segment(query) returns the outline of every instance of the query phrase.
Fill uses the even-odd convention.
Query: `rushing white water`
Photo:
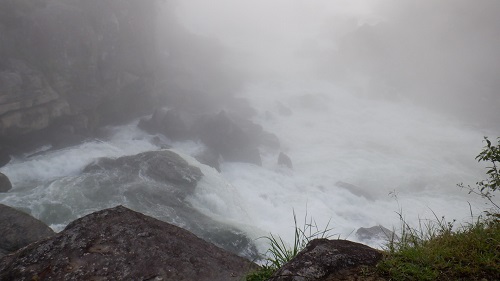
[[[485,132],[462,126],[441,116],[403,102],[377,101],[350,95],[328,84],[316,83],[274,85],[264,84],[250,86],[242,93],[259,112],[254,121],[279,137],[284,152],[292,158],[294,169],[277,166],[278,150],[262,149],[263,167],[241,163],[223,163],[221,174],[189,157],[202,149],[202,144],[194,142],[174,143],[162,138],[191,163],[200,167],[204,175],[193,194],[186,199],[195,209],[212,218],[238,227],[254,239],[270,233],[278,234],[288,241],[293,241],[293,211],[297,216],[300,226],[305,215],[314,218],[320,228],[328,225],[342,238],[357,239],[353,233],[356,229],[380,224],[388,228],[397,227],[400,207],[409,223],[417,223],[419,218],[432,218],[433,214],[459,220],[470,219],[469,201],[475,214],[482,210],[481,200],[456,187],[457,182],[472,183],[483,177],[482,167],[475,162],[474,157],[482,147],[481,139]],[[79,175],[83,168],[98,157],[117,157],[159,148],[151,136],[141,131],[133,124],[108,129],[110,139],[89,141],[77,146],[55,151],[48,151],[29,158],[15,159],[0,170],[10,178],[13,184],[13,190],[0,195],[0,203],[24,209],[59,230],[70,221],[96,210],[122,204],[139,211],[183,225],[181,218],[173,216],[169,206],[162,205],[161,187],[148,183],[131,183],[112,191],[102,184],[94,185],[95,181],[108,179],[90,179]],[[266,240],[256,239],[259,249],[264,251]],[[284,108],[288,109],[290,114],[283,114]]]

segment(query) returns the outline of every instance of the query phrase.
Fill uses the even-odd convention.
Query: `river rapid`
[[[266,130],[277,135],[281,142],[281,149],[260,148],[263,166],[241,163],[222,163],[221,172],[197,162],[192,156],[203,149],[203,144],[196,142],[173,142],[164,136],[150,135],[137,128],[138,120],[126,125],[106,128],[106,137],[88,140],[76,146],[55,150],[45,147],[14,159],[0,170],[10,178],[14,189],[0,195],[0,203],[24,210],[59,231],[73,220],[95,211],[118,205],[123,205],[135,210],[181,226],[189,225],[189,216],[175,216],[175,207],[195,210],[213,219],[238,228],[255,241],[259,251],[264,252],[268,241],[258,238],[269,234],[280,235],[285,241],[293,242],[295,213],[300,227],[305,219],[315,221],[319,228],[329,227],[333,236],[358,241],[355,233],[358,228],[382,225],[390,229],[399,227],[399,212],[411,225],[418,225],[419,220],[445,216],[447,220],[469,221],[484,209],[484,202],[457,187],[458,183],[472,184],[484,177],[483,167],[474,160],[483,145],[481,141],[484,135],[494,136],[487,131],[462,124],[454,119],[416,106],[403,100],[377,100],[353,95],[331,84],[320,82],[294,82],[279,83],[255,83],[247,86],[237,95],[247,98],[257,113],[252,119]],[[183,206],[172,204],[160,186],[146,184],[149,179],[142,179],[142,185],[126,184],[112,189],[108,178],[81,174],[84,167],[100,157],[118,157],[159,149],[158,137],[191,164],[200,167],[204,175],[193,193],[186,198]],[[279,151],[286,153],[293,161],[293,169],[277,165]],[[381,247],[384,241],[368,241],[372,246]]]

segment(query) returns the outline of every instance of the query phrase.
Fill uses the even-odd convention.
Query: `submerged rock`
[[[85,167],[84,172],[109,171],[114,169],[134,175],[143,174],[155,180],[171,183],[176,186],[181,186],[188,187],[192,189],[196,186],[197,181],[200,180],[203,175],[199,168],[190,165],[181,157],[172,151],[166,150],[150,151],[130,156],[126,156],[115,159],[107,158],[101,158],[97,161]]]
[[[1,173],[0,174],[0,193],[9,191],[12,187],[12,185],[9,179],[5,174]]]
[[[300,252],[297,256],[277,271],[270,280],[275,281],[302,281],[325,280],[336,280],[335,276],[342,273],[346,269],[352,269],[364,265],[369,266],[373,266],[382,258],[382,254],[378,251],[365,245],[345,240],[315,239],[308,243],[305,249]]]
[[[356,236],[359,240],[363,242],[367,242],[371,240],[376,240],[389,241],[393,239],[399,239],[399,237],[392,231],[380,225],[376,226],[373,226],[368,228],[360,227],[356,232]]]
[[[120,206],[113,208],[99,211],[72,222],[62,232],[51,238],[33,244],[0,261],[0,280],[145,280],[170,280],[217,281],[242,280],[248,271],[255,269],[257,265],[206,242],[185,230],[175,226],[152,218]]]
[[[15,251],[29,244],[44,238],[46,238],[54,235],[52,229],[42,222],[34,218],[27,214],[5,205],[0,204],[0,255]],[[8,279],[4,279],[0,278],[0,280],[10,280]]]
[[[335,183],[335,186],[348,190],[351,193],[357,196],[366,198],[366,199],[371,201],[375,200],[375,196],[368,190],[362,188],[358,186],[348,183],[340,181],[339,181]]]

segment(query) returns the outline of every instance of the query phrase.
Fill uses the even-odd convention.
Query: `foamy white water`
[[[376,101],[350,95],[328,84],[316,83],[273,85],[263,84],[250,86],[241,95],[247,97],[258,111],[255,121],[280,138],[283,151],[291,157],[294,166],[293,170],[277,166],[278,150],[262,149],[263,167],[241,163],[223,163],[221,174],[189,157],[202,149],[202,144],[194,142],[173,143],[161,138],[191,163],[200,167],[205,176],[198,184],[196,191],[187,200],[196,210],[215,219],[242,229],[253,239],[272,233],[279,235],[288,241],[293,241],[293,210],[301,224],[305,214],[316,221],[319,227],[325,227],[329,221],[332,232],[343,238],[355,239],[355,229],[380,224],[388,228],[399,224],[397,212],[401,208],[409,222],[417,224],[419,218],[433,218],[432,212],[449,219],[466,220],[470,218],[468,201],[472,203],[474,214],[480,213],[483,207],[481,200],[456,187],[459,182],[471,184],[484,177],[483,170],[474,158],[481,149],[484,132],[464,127],[444,117],[403,102]],[[106,181],[110,178],[92,179],[80,176],[81,169],[99,157],[117,157],[160,148],[152,142],[153,136],[144,133],[133,124],[109,129],[109,139],[90,141],[80,145],[23,159],[16,159],[0,170],[10,178],[14,187],[10,192],[0,195],[0,203],[24,209],[59,230],[71,220],[97,210],[121,204],[159,218],[166,218],[180,225],[186,224],[166,205],[162,205],[162,188],[151,183],[132,183],[108,192],[104,184],[94,185],[94,181]],[[262,252],[266,247],[266,241],[258,238],[257,243]],[[282,114],[283,108],[289,108],[291,115]]]
[[[450,220],[470,220],[470,210],[467,202],[471,202],[476,215],[484,209],[480,199],[458,188],[456,184],[462,182],[471,184],[484,177],[484,171],[474,158],[482,147],[481,139],[485,133],[464,127],[454,121],[406,103],[371,100],[350,95],[328,84],[317,83],[302,85],[294,83],[280,86],[256,85],[248,88],[244,94],[260,112],[255,121],[263,125],[267,131],[275,133],[282,141],[282,150],[290,156],[294,166],[293,170],[276,167],[277,151],[261,151],[264,156],[264,167],[238,163],[225,163],[222,168],[224,177],[234,186],[242,201],[235,204],[243,207],[252,224],[257,230],[254,237],[265,231],[280,235],[293,242],[293,209],[297,215],[300,224],[306,214],[315,219],[320,227],[324,227],[330,221],[333,232],[344,238],[356,239],[354,232],[358,227],[368,227],[380,224],[389,228],[400,225],[397,213],[402,209],[403,214],[410,223],[417,224],[419,219],[434,218],[433,212]],[[348,183],[359,187],[353,191],[338,186],[338,182]],[[287,117],[278,112],[285,106],[293,113]]]

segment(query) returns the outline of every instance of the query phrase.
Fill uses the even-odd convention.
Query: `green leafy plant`
[[[472,187],[470,185],[466,186],[462,183],[458,184],[459,187],[468,189],[469,193],[473,193],[478,195],[488,200],[493,206],[493,210],[488,210],[487,215],[499,217],[500,210],[500,206],[494,201],[494,193],[500,189],[500,173],[499,169],[500,161],[500,137],[497,138],[497,145],[493,144],[487,137],[483,137],[486,143],[481,152],[477,155],[475,159],[479,162],[486,162],[490,165],[486,167],[487,171],[486,173],[487,177],[485,180],[479,181],[476,184],[476,186]]]
[[[320,228],[314,219],[305,214],[303,225],[299,227],[295,211],[293,211],[294,227],[294,238],[293,245],[289,245],[283,240],[281,236],[270,234],[269,236],[261,237],[269,241],[269,248],[265,254],[265,264],[258,270],[247,275],[246,280],[249,281],[262,281],[267,280],[280,268],[295,257],[300,251],[304,249],[311,240],[323,238],[330,238],[334,235],[330,233],[333,229],[329,227],[330,220],[324,228]]]

